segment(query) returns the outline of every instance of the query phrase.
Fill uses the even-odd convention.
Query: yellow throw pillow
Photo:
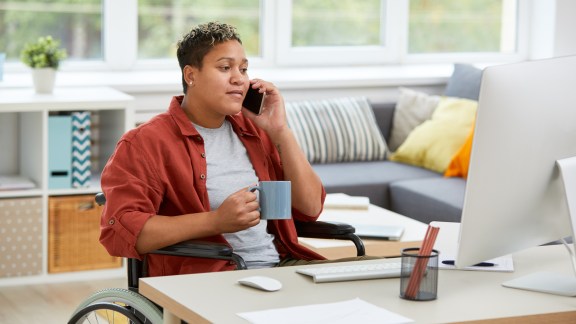
[[[474,122],[477,108],[477,101],[466,99],[450,97],[442,97],[431,118],[415,128],[404,142],[395,153],[391,155],[390,160],[409,164],[421,167],[435,171],[439,173],[444,173],[453,157],[464,143],[469,133]]]

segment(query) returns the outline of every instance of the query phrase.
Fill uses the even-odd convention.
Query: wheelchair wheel
[[[162,323],[162,313],[157,306],[143,296],[129,290],[118,288],[110,288],[96,292],[81,303],[74,312],[68,324],[93,323],[123,323],[127,322],[134,323],[157,324]]]

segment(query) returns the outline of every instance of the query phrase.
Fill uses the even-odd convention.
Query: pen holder
[[[433,249],[430,255],[419,255],[420,248],[408,248],[402,250],[401,259],[400,297],[407,300],[422,301],[435,300],[437,297],[438,275],[438,266],[439,252]]]

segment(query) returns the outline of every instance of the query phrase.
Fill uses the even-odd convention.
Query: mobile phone
[[[257,115],[260,115],[262,111],[264,99],[265,97],[265,93],[260,93],[258,89],[253,89],[250,85],[249,87],[242,105],[247,109]]]

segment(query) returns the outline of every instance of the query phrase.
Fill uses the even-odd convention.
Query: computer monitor
[[[573,235],[576,215],[576,120],[576,56],[571,56],[487,67],[483,72],[476,123],[462,216],[456,266],[463,267]],[[558,284],[569,287],[576,296],[576,276],[562,277],[557,275],[553,280],[562,282],[549,283],[546,276],[538,274],[517,282],[527,282],[545,286],[543,290],[538,287],[516,287],[555,293],[550,285]],[[557,163],[561,159],[564,165],[561,169]],[[569,203],[573,204],[570,218]]]

